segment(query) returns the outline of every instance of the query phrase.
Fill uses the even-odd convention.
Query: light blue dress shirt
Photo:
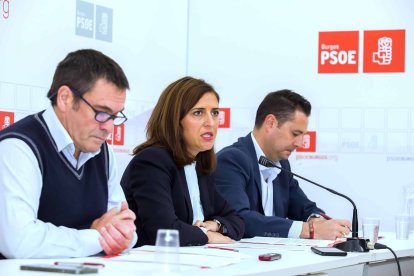
[[[269,185],[265,180],[264,175],[269,174],[269,173],[266,171],[270,169],[258,163],[259,169],[261,172],[262,201],[264,211],[266,216],[274,215],[273,204],[273,185]],[[293,221],[288,233],[288,238],[300,238],[301,230],[302,232],[303,222],[301,221]],[[265,155],[254,137],[253,133],[250,133],[257,157],[257,160],[259,160],[260,156],[265,156]],[[270,184],[277,176],[281,171],[277,168],[272,168],[269,170],[274,170],[274,173],[270,174],[270,178],[269,176],[268,181]],[[280,166],[279,162],[276,164]]]
[[[189,165],[184,166],[184,169],[188,188],[193,212],[193,224],[198,220],[202,222],[204,221],[204,216],[200,198],[200,193],[198,184],[198,180],[196,170],[196,162],[194,162]]]

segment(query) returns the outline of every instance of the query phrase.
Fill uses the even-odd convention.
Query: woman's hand
[[[217,222],[213,221],[204,221],[204,222],[197,220],[194,224],[194,226],[202,227],[208,230],[209,231],[214,232],[218,232],[219,230],[219,226]]]
[[[211,231],[207,231],[206,235],[207,235],[209,244],[226,244],[233,243],[236,242],[232,239],[217,232]]]

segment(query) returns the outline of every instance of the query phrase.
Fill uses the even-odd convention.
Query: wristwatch
[[[307,221],[311,220],[313,218],[323,218],[320,214],[314,213],[315,214],[311,214],[308,219]]]
[[[219,220],[215,219],[212,220],[218,224],[218,231],[216,231],[222,234],[226,234],[228,233],[227,228],[226,226],[222,224]]]
[[[220,233],[222,232],[220,231],[222,227],[222,226],[221,222],[216,219],[213,219],[214,222],[218,224],[218,228],[217,232],[221,232]]]

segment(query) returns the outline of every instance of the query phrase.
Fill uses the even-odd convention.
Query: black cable
[[[374,249],[386,249],[390,250],[390,251],[394,256],[396,263],[397,263],[399,276],[403,275],[401,273],[401,271],[400,264],[397,256],[395,252],[389,247],[383,244],[379,243],[375,243],[374,245]]]

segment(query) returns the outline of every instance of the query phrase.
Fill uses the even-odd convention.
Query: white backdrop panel
[[[200,76],[214,84],[221,96],[221,106],[232,108],[232,128],[221,130],[216,145],[217,150],[235,141],[235,136],[245,135],[253,126],[253,117],[247,120],[240,113],[254,114],[259,103],[268,92],[285,88],[293,89],[308,98],[314,106],[309,129],[317,131],[317,142],[316,159],[303,158],[304,154],[296,153],[290,158],[294,171],[348,195],[357,203],[360,216],[381,216],[383,230],[393,230],[393,215],[402,210],[403,186],[414,181],[411,172],[413,161],[404,160],[406,156],[412,156],[414,147],[413,140],[412,116],[414,109],[414,97],[412,91],[413,67],[412,59],[414,20],[414,4],[410,1],[298,1],[285,1],[191,0],[190,5],[190,19],[188,71],[190,75]],[[406,52],[405,73],[362,73],[363,35],[364,30],[406,29]],[[346,74],[318,74],[318,33],[327,31],[359,31],[360,66],[358,73]],[[350,203],[302,181],[301,185],[308,195],[332,216],[350,219],[352,214]],[[250,128],[246,129],[246,121],[250,122]]]

